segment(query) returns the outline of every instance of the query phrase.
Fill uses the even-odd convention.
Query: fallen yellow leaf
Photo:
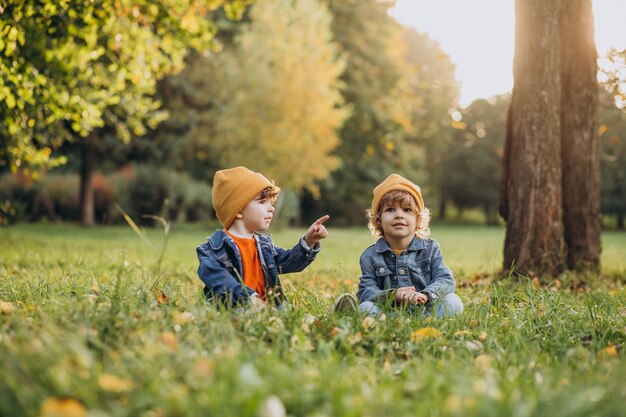
[[[442,337],[442,333],[438,329],[429,327],[425,327],[416,330],[410,334],[410,340],[413,342],[418,342],[424,339],[429,338],[437,339]]]
[[[469,335],[471,332],[468,330],[458,330],[453,333],[454,336],[462,336]]]
[[[491,360],[490,356],[483,354],[476,357],[474,363],[477,369],[482,370],[483,370],[487,369],[491,361]]]
[[[13,313],[16,309],[16,307],[10,302],[0,301],[0,313],[5,314],[9,314]]]
[[[171,332],[165,332],[160,335],[160,341],[174,351],[177,347],[177,340],[175,334]]]
[[[164,292],[165,291],[159,290],[156,295],[157,303],[160,305],[165,304],[169,304],[169,300],[167,296]]]
[[[101,374],[98,378],[98,384],[103,390],[118,393],[127,392],[132,390],[133,386],[133,382],[127,379],[123,379],[117,376],[109,374]]]
[[[617,349],[614,345],[610,345],[605,348],[601,350],[597,353],[598,358],[614,357],[618,355]]]
[[[40,412],[40,417],[87,417],[87,410],[81,403],[74,399],[68,398],[47,398],[42,404]]]

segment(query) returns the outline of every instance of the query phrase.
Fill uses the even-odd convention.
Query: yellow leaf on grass
[[[471,334],[469,330],[458,330],[453,333],[454,336],[463,336]]]
[[[616,347],[613,345],[609,345],[609,346],[601,350],[597,353],[598,358],[602,358],[613,357],[617,356],[618,354]]]
[[[101,388],[106,391],[117,393],[121,393],[131,391],[133,387],[133,382],[127,379],[123,379],[117,376],[109,374],[101,374],[98,378],[98,383]]]
[[[16,307],[10,302],[0,301],[0,313],[5,314],[9,314],[13,313],[16,309]]]
[[[159,338],[161,342],[174,351],[177,347],[177,339],[174,333],[170,332],[165,332],[161,334]]]
[[[87,410],[81,403],[74,399],[66,398],[47,398],[42,404],[40,412],[40,417],[87,417]]]
[[[415,330],[410,336],[410,340],[413,342],[418,342],[424,339],[430,338],[437,339],[442,337],[442,333],[438,329],[429,327],[426,327]]]
[[[491,357],[487,355],[483,354],[476,357],[474,363],[477,369],[482,370],[484,370],[488,368],[491,361]]]
[[[169,304],[169,300],[166,294],[161,290],[157,292],[156,297],[157,301],[159,305],[165,304]]]

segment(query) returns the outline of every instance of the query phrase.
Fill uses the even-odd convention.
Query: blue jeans
[[[435,312],[433,317],[440,318],[447,317],[462,313],[463,309],[463,304],[460,298],[454,293],[452,293],[447,295],[441,300],[436,301],[432,303],[427,304],[423,312],[423,316],[427,317],[433,315],[433,309]],[[381,306],[371,301],[365,301],[359,305],[359,312],[372,316],[376,316],[382,313],[382,309]]]

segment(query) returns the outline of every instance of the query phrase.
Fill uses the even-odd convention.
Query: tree
[[[567,267],[571,269],[584,269],[599,270],[601,246],[600,237],[601,226],[600,219],[599,146],[596,123],[598,104],[597,60],[591,0],[564,1],[560,22],[561,64],[561,142],[564,236],[567,247]]]
[[[409,68],[405,59],[405,46],[402,27],[388,14],[388,9],[393,5],[393,1],[363,0],[326,0],[333,17],[332,24],[333,37],[347,58],[347,64],[341,78],[345,86],[341,91],[345,100],[351,107],[352,112],[340,131],[341,143],[334,153],[341,163],[338,169],[329,177],[319,183],[321,194],[320,199],[305,194],[302,199],[303,217],[306,221],[322,211],[332,211],[335,224],[356,224],[364,220],[363,211],[371,201],[371,189],[391,172],[398,172],[411,176],[402,170],[406,165],[405,141],[412,128],[409,101],[415,99],[411,96],[408,82]]]
[[[439,215],[442,220],[445,216],[445,209],[450,196],[443,188],[443,183],[448,180],[450,174],[443,162],[455,145],[453,134],[456,130],[452,127],[457,124],[451,117],[458,103],[459,93],[459,84],[455,77],[455,66],[448,55],[444,53],[438,43],[423,33],[419,33],[413,29],[405,28],[404,36],[407,46],[406,59],[412,71],[408,76],[411,94],[414,98],[410,112],[413,125],[413,129],[408,140],[416,145],[417,149],[402,153],[415,160],[419,154],[420,165],[415,164],[419,170],[415,175],[416,179],[425,180],[423,190],[432,196],[431,205],[439,201]]]
[[[626,110],[617,108],[614,95],[605,90],[601,90],[600,109],[600,125],[598,131],[601,143],[601,210],[604,215],[613,215],[616,219],[616,225],[618,229],[624,229],[626,214]]]
[[[518,272],[555,275],[567,267],[581,266],[595,268],[599,266],[599,234],[597,208],[599,203],[597,191],[597,157],[594,122],[597,88],[595,77],[595,46],[592,35],[591,2],[587,0],[542,2],[538,0],[518,1],[516,3],[516,46],[514,68],[515,81],[508,118],[504,152],[500,211],[507,224],[504,253],[504,269],[514,266]]]
[[[441,148],[440,161],[433,176],[436,184],[445,200],[453,203],[460,211],[470,208],[479,207],[484,211],[487,224],[497,225],[498,189],[501,173],[501,158],[505,132],[507,108],[509,103],[509,95],[504,95],[485,100],[476,100],[467,108],[462,111],[462,121],[456,122],[452,140]]]
[[[209,150],[217,150],[222,166],[244,165],[261,172],[288,190],[314,189],[314,181],[325,177],[338,166],[338,159],[330,154],[339,144],[338,131],[349,113],[341,98],[339,77],[346,66],[336,45],[331,42],[332,34],[330,30],[331,17],[325,4],[309,0],[261,0],[252,7],[249,15],[250,23],[242,25],[240,33],[235,37],[233,48],[225,49],[216,59],[218,64],[214,68],[212,81],[217,85],[212,118],[214,125]]]
[[[17,167],[27,164],[44,164],[53,150],[65,142],[76,141],[82,147],[81,185],[82,220],[84,224],[93,224],[91,177],[95,163],[90,144],[99,141],[102,135],[111,132],[125,142],[155,126],[166,117],[154,95],[157,80],[165,74],[179,69],[188,46],[208,44],[214,33],[213,23],[203,17],[210,9],[223,5],[222,0],[207,4],[199,0],[117,1],[85,2],[81,1],[49,2],[14,0],[3,11],[3,26],[10,35],[2,50],[2,70],[7,70],[12,74],[1,90],[6,99],[0,107],[0,115],[5,116],[1,134],[7,143],[3,144],[1,157],[6,164]],[[231,1],[224,5],[235,12],[242,8],[242,1]],[[15,117],[13,107],[22,110]]]

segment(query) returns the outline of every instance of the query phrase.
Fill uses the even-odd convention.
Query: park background
[[[626,393],[625,341],[626,163],[625,59],[623,39],[598,51],[598,95],[593,138],[598,141],[598,203],[602,228],[600,269],[561,268],[555,275],[529,268],[519,272],[504,263],[505,221],[500,215],[502,164],[511,100],[513,1],[491,30],[481,19],[490,2],[448,2],[449,20],[423,2],[358,0],[305,0],[13,1],[0,5],[0,120],[0,372],[0,415],[86,416],[219,414],[236,416],[333,415],[621,415]],[[317,260],[303,273],[283,277],[292,310],[247,314],[219,310],[203,302],[194,249],[219,226],[211,206],[211,181],[216,170],[242,164],[265,174],[282,188],[277,218],[270,230],[277,244],[289,248],[313,220],[328,212],[330,233]],[[373,242],[364,217],[375,185],[395,171],[419,184],[433,216],[431,230],[453,272],[466,309],[463,315],[443,321],[390,315],[377,318],[331,314],[333,299],[343,292],[356,292],[359,254]],[[471,62],[482,62],[484,96],[464,93],[470,81],[449,51],[420,27],[404,26],[421,7],[432,22],[451,22],[452,38],[484,36]],[[623,7],[619,2],[596,0],[596,34],[606,33]],[[489,64],[489,56],[509,57],[509,70]],[[486,37],[497,38],[500,27],[510,29],[497,46],[486,47]],[[540,9],[540,2],[516,2]],[[531,177],[533,166],[517,170]]]

